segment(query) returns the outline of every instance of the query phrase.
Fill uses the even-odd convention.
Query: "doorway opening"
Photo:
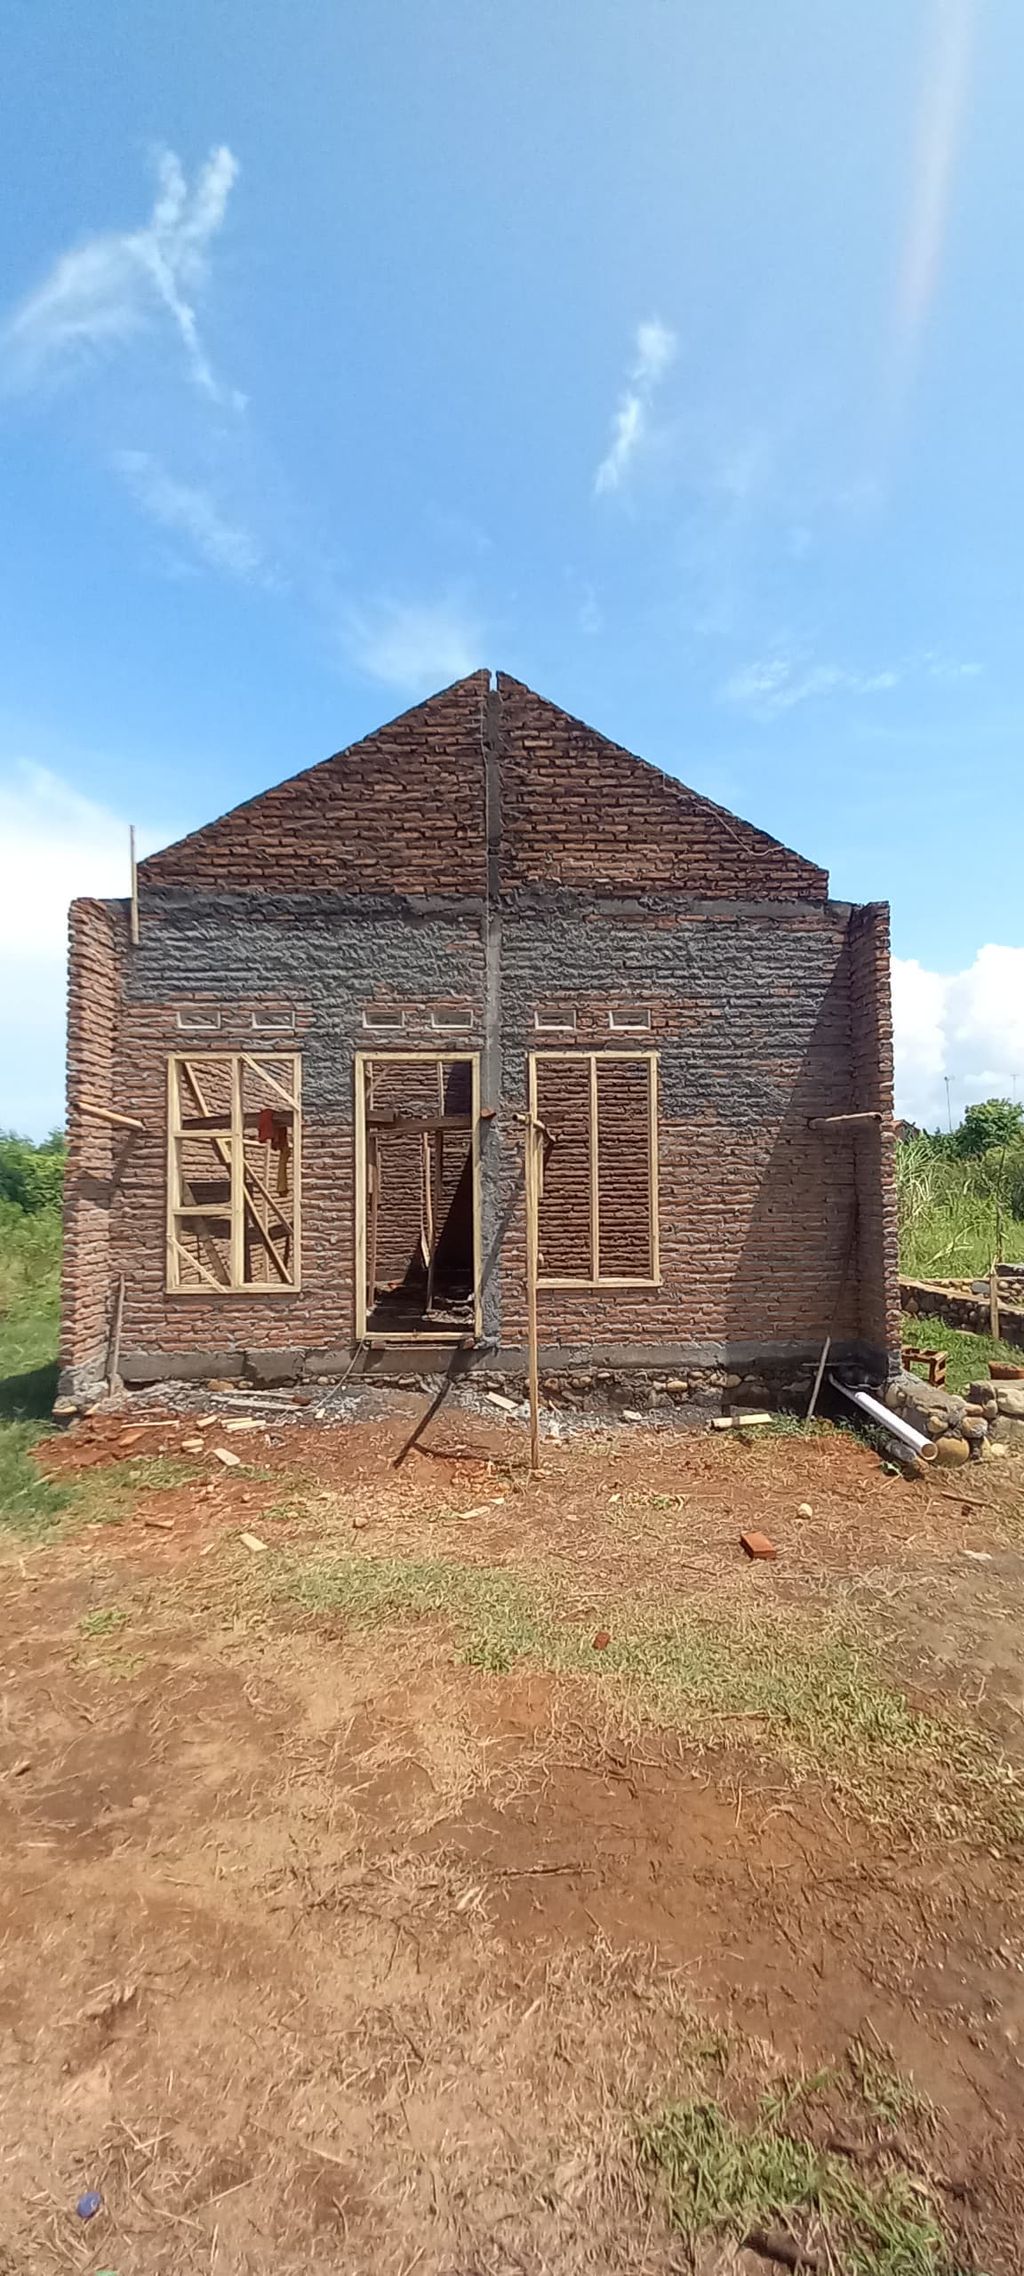
[[[476,1053],[356,1055],[356,1336],[403,1341],[412,1338],[456,1343],[481,1333],[479,1286],[479,1061]]]

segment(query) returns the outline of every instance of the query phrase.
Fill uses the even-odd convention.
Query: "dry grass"
[[[797,1615],[790,1609],[733,1610],[720,1603],[678,1606],[665,1626],[652,1619],[650,1604],[621,1602],[602,1648],[595,1649],[594,1632],[560,1616],[559,1592],[543,1574],[463,1564],[453,1559],[350,1555],[308,1564],[282,1563],[264,1579],[316,1614],[336,1615],[356,1631],[430,1618],[446,1623],[466,1664],[500,1674],[527,1665],[580,1679],[611,1694],[621,1715],[673,1724],[692,1742],[747,1749],[770,1742],[773,1757],[798,1778],[820,1778],[879,1821],[984,1844],[1024,1841],[1024,1819],[1016,1773],[1000,1751],[975,1725],[949,1714],[924,1713],[885,1677],[866,1622],[851,1615]]]

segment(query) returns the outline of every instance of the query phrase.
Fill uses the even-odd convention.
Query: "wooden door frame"
[[[471,1070],[471,1117],[470,1148],[472,1184],[474,1339],[482,1336],[482,1304],[481,1291],[482,1249],[480,1165],[480,1051],[428,1050],[407,1051],[359,1050],[355,1054],[354,1132],[354,1332],[357,1346],[368,1336],[367,1273],[367,1186],[368,1156],[366,1118],[366,1075],[368,1067],[407,1064],[447,1065],[468,1064]],[[434,1343],[451,1345],[462,1342],[464,1331],[416,1329],[399,1331],[374,1331],[373,1341],[388,1344]]]

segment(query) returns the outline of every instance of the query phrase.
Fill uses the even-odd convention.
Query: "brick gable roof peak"
[[[139,864],[140,884],[222,892],[483,894],[487,879],[487,767],[491,751],[500,795],[502,885],[511,889],[540,885],[820,902],[829,892],[826,872],[605,737],[508,675],[480,670],[425,700],[351,746],[272,787]]]

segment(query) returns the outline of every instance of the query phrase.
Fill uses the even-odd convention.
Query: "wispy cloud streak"
[[[271,583],[262,547],[249,531],[226,517],[203,485],[186,483],[170,475],[150,453],[127,449],[116,454],[114,464],[127,483],[139,507],[169,533],[186,543],[208,566],[246,583]]]
[[[634,459],[648,432],[650,407],[653,394],[668,370],[677,352],[677,335],[657,318],[643,321],[637,328],[635,354],[627,376],[627,384],[614,414],[610,447],[596,470],[593,487],[597,496],[621,489]]]
[[[190,188],[177,155],[165,150],[157,157],[157,193],[148,221],[138,230],[94,235],[58,257],[46,279],[13,312],[0,334],[4,370],[8,385],[23,388],[66,377],[146,331],[163,315],[178,333],[191,382],[215,403],[240,409],[245,399],[217,380],[201,338],[196,305],[208,278],[210,246],[223,226],[230,194],[238,175],[238,162],[226,145],[214,149]]]

